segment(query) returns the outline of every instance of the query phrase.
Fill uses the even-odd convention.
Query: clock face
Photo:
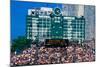
[[[60,9],[58,8],[55,9],[55,14],[58,15],[61,13]]]

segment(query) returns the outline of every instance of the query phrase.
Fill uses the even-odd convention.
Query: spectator
[[[95,54],[94,49],[95,51],[94,46],[88,46],[88,44],[86,44],[83,46],[75,45],[77,46],[69,45],[71,46],[61,47],[57,47],[53,48],[49,47],[48,48],[44,46],[38,47],[33,44],[32,44],[30,48],[25,49],[21,54],[17,55],[12,53],[11,58],[11,64],[12,66],[17,65],[28,65],[33,64],[31,65],[40,64],[52,64],[65,63],[69,63],[84,62],[90,62],[95,60]]]

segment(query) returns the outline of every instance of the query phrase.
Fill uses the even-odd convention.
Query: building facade
[[[41,7],[43,8],[38,9],[34,8],[36,9],[32,9],[28,10],[27,21],[26,19],[27,23],[26,26],[27,24],[26,31],[27,35],[27,39],[30,39],[34,41],[34,40],[43,41],[46,39],[64,39],[73,40],[71,41],[75,40],[79,41],[79,43],[83,42],[85,38],[85,20],[84,16],[79,17],[73,16],[65,16],[63,15],[61,10],[58,8],[54,8],[56,9]]]

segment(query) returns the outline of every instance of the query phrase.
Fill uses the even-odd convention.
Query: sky
[[[31,2],[19,1],[11,0],[11,6],[10,4],[11,10],[10,9],[11,19],[11,39],[14,39],[18,37],[19,36],[25,36],[26,32],[26,16],[28,13],[28,9],[30,9],[36,7],[36,8],[41,7],[52,7],[50,8],[60,7],[61,9],[62,5],[60,4],[59,4],[51,3],[53,4],[49,3],[45,3],[35,2]]]

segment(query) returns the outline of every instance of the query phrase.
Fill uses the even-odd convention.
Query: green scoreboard
[[[63,25],[61,13],[59,8],[57,8],[54,10],[54,12],[55,10],[54,15],[51,19],[51,39],[63,39]]]

